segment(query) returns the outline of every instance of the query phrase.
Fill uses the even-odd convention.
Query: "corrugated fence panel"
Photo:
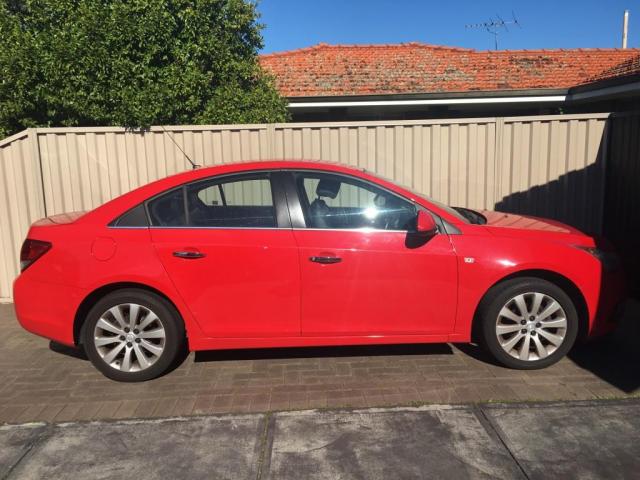
[[[104,131],[85,129],[53,129],[49,132],[44,128],[38,135],[45,199],[48,214],[91,209],[119,195],[146,183],[190,168],[186,155],[199,165],[209,165],[253,159],[266,159],[270,157],[268,143],[264,133],[267,128],[252,128],[236,127],[217,130],[169,130],[154,129],[143,133],[112,129]]]
[[[587,232],[597,233],[602,231],[602,218],[604,199],[604,170],[606,162],[607,117],[576,116],[509,119],[505,119],[500,141],[498,158],[499,198],[496,203],[496,209],[557,219],[577,227]]]
[[[181,149],[197,164],[206,166],[236,161],[299,158],[337,162],[369,170],[446,203],[478,209],[500,209],[556,218],[589,231],[600,231],[603,217],[604,175],[609,116],[604,114],[499,118],[255,125],[153,127],[143,133],[110,127],[33,129],[0,141],[0,243],[0,298],[10,298],[10,285],[18,270],[18,251],[30,223],[41,216],[77,210],[87,210],[138,186],[191,167]],[[625,134],[618,134],[621,150],[633,150]],[[638,129],[638,118],[624,124],[625,132]],[[640,209],[622,209],[620,214],[632,218]],[[268,202],[267,192],[259,191],[255,201]],[[616,181],[629,191],[625,178],[618,176]]]
[[[278,126],[274,133],[274,158],[283,159],[303,158],[313,160],[332,161],[366,169],[443,201],[478,208],[488,208],[494,205],[494,170],[495,128],[494,119],[483,119],[465,122],[441,120],[437,123],[404,122],[356,124],[347,124],[334,127],[320,124],[303,126]]]
[[[34,221],[44,216],[42,193],[42,186],[37,158],[33,151],[34,137],[30,130],[24,135],[16,138],[12,141],[0,143],[0,299],[9,299],[12,295],[11,289],[13,281],[19,271],[19,252],[21,244],[25,237],[30,224]]]

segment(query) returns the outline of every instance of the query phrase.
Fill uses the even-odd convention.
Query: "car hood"
[[[542,218],[491,211],[481,211],[487,220],[486,225],[490,227],[517,229],[520,230],[530,230],[552,232],[570,234],[584,235],[581,231],[575,228],[557,221]]]
[[[586,234],[575,228],[557,221],[530,216],[512,214],[490,211],[482,211],[481,213],[486,217],[487,223],[483,226],[491,234],[497,236],[545,240],[575,245],[587,246],[592,247],[598,243],[597,239]]]

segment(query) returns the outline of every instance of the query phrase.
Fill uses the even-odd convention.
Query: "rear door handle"
[[[313,262],[324,264],[333,264],[341,262],[342,259],[340,257],[326,256],[312,256],[308,259]]]
[[[174,251],[173,254],[174,257],[189,259],[197,259],[202,258],[206,256],[205,254],[198,251],[192,251],[185,250],[183,251]]]

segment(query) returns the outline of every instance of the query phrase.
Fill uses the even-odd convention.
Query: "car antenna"
[[[191,160],[191,159],[181,147],[175,140],[170,132],[163,126],[161,126],[164,132],[168,135],[171,140],[176,146],[184,156],[191,165],[194,170],[200,167],[202,165],[197,164]]]

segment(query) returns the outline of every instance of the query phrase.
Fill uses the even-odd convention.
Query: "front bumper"
[[[613,272],[603,272],[597,310],[589,332],[589,337],[597,337],[612,332],[617,326],[624,315],[628,292],[624,275],[620,269]]]

